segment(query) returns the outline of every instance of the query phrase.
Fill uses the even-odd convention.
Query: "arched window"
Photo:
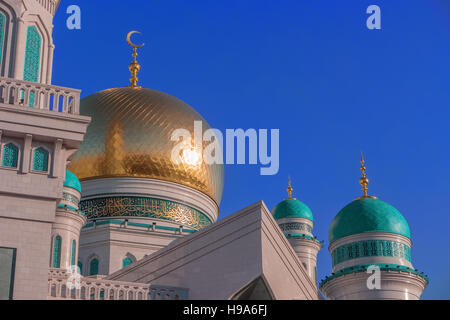
[[[3,50],[4,46],[3,45],[5,37],[6,24],[6,20],[5,16],[1,13],[0,14],[0,66],[1,68],[3,54]]]
[[[41,51],[41,47],[42,39],[37,28],[34,26],[29,26],[27,29],[25,56],[23,78],[26,81],[39,82],[39,74]],[[34,106],[34,92],[30,92],[30,97],[29,106],[32,107]]]
[[[127,257],[123,259],[122,263],[122,267],[124,268],[129,265],[133,262],[131,258]]]
[[[53,267],[56,268],[60,268],[61,252],[61,244],[62,240],[60,236],[59,235],[54,238],[53,263]]]
[[[3,148],[2,162],[2,166],[16,168],[18,164],[18,158],[19,150],[17,146],[12,143],[7,143]]]
[[[72,242],[71,260],[71,265],[75,265],[75,261],[76,247],[76,242],[74,239]]]
[[[39,147],[34,151],[33,160],[33,170],[45,172],[48,171],[49,152],[43,148]]]
[[[78,261],[78,265],[77,263],[79,270],[79,272],[82,276],[83,272],[83,263],[80,261]]]
[[[89,269],[89,275],[97,275],[98,273],[99,264],[99,260],[97,258],[93,258],[90,262]]]

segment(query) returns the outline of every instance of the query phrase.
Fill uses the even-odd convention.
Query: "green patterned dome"
[[[272,211],[274,219],[289,218],[304,218],[313,221],[313,215],[310,209],[307,205],[300,201],[293,198],[289,198],[284,200],[277,205]]]
[[[66,175],[64,183],[64,187],[66,187],[74,189],[81,193],[81,185],[79,180],[75,174],[68,170],[66,170]]]
[[[365,197],[353,201],[343,208],[336,216],[330,225],[329,234],[329,241],[330,243],[338,239],[348,236],[368,232],[382,232],[398,234],[410,238],[410,231],[408,223],[401,213],[395,208],[389,204],[383,201],[369,197]]]

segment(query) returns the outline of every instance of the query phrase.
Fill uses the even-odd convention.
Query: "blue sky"
[[[318,257],[318,275],[320,280],[332,271],[328,247],[328,227],[338,211],[360,194],[359,177],[359,151],[365,152],[370,193],[395,206],[409,222],[413,241],[413,265],[430,276],[431,282],[422,297],[426,299],[450,299],[450,232],[450,167],[449,130],[450,108],[450,2],[446,0],[415,1],[411,0],[281,1],[248,0],[186,1],[163,0],[157,1],[63,0],[54,22],[55,53],[53,84],[83,89],[83,96],[108,88],[128,85],[130,50],[123,37],[132,29],[144,32],[135,38],[147,43],[140,53],[140,84],[178,97],[199,111],[213,128],[276,128],[280,129],[280,170],[276,176],[259,176],[259,166],[227,165],[225,169],[225,189],[221,206],[221,218],[263,198],[270,210],[286,196],[287,175],[291,175],[295,196],[312,208],[315,219],[314,233],[326,242]],[[71,4],[79,4],[82,14],[82,30],[66,29],[66,8]],[[373,3],[381,8],[381,30],[367,30],[365,9]]]

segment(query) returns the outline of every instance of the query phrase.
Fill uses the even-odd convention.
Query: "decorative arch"
[[[39,147],[34,150],[33,155],[33,170],[36,171],[47,172],[49,167],[49,153],[46,149],[42,147]]]
[[[48,71],[48,67],[51,63],[49,51],[53,49],[49,49],[53,45],[51,26],[45,21],[44,21],[40,15],[37,15],[26,12],[22,17],[22,19],[27,22],[27,26],[31,26],[35,27],[41,38],[40,66],[39,75],[39,82],[44,83],[48,83],[49,79]],[[25,29],[25,34],[27,31]]]
[[[89,275],[97,275],[99,271],[99,261],[98,257],[94,257],[90,259],[89,264]]]
[[[11,142],[9,143],[8,143],[3,146],[2,155],[2,166],[14,168],[17,168],[18,164],[19,152],[19,147],[15,144]]]
[[[2,36],[0,43],[0,76],[9,77],[13,77],[13,65],[14,63],[12,57],[10,56],[14,54],[14,46],[17,29],[16,20],[17,22],[17,16],[15,11],[13,7],[9,4],[4,1],[0,1],[0,15],[3,15],[1,31]]]
[[[53,252],[53,268],[60,268],[61,260],[61,254],[62,240],[61,236],[57,235],[54,239]]]
[[[130,253],[127,253],[125,258],[122,261],[122,268],[124,268],[136,261],[137,261],[136,257]]]
[[[42,38],[36,26],[32,25],[33,26],[28,26],[27,30],[26,39],[25,58],[23,78],[26,81],[39,82],[39,72],[40,68],[41,54]]]

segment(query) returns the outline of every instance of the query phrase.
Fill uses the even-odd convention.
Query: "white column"
[[[53,51],[55,50],[55,46],[56,45],[52,44],[48,46],[48,54],[47,73],[47,78],[45,83],[48,84],[52,84],[52,80],[53,62]]]
[[[31,156],[32,156],[31,151],[32,147],[31,146],[32,139],[32,135],[28,134],[26,134],[24,140],[24,145],[22,155],[22,167],[21,171],[24,175],[25,174],[29,172]]]
[[[54,143],[53,157],[52,162],[52,177],[56,178],[60,177],[62,173],[61,170],[61,161],[62,157],[61,156],[63,140],[61,139],[57,139]]]
[[[25,21],[19,17],[17,20],[17,33],[14,56],[14,78],[19,80],[23,80],[24,61],[25,57],[26,39],[26,31],[27,33]]]

